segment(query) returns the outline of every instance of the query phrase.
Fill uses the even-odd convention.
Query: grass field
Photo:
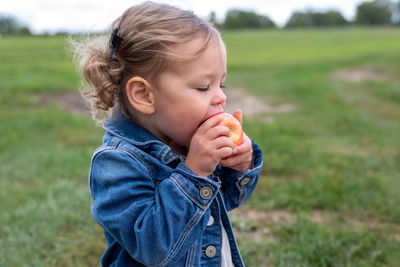
[[[223,32],[228,52],[228,88],[239,88],[272,106],[286,104],[294,107],[288,112],[262,114],[245,118],[245,130],[264,150],[264,167],[258,187],[246,204],[231,214],[241,250],[247,266],[399,266],[400,260],[400,29],[388,28],[361,29],[350,28],[341,30],[257,31]],[[92,152],[100,144],[103,131],[92,123],[90,116],[66,111],[55,103],[40,101],[44,95],[78,91],[79,83],[70,55],[65,53],[65,39],[60,37],[0,38],[0,266],[97,266],[105,245],[102,231],[93,221],[90,214],[90,198],[87,183],[89,163]]]

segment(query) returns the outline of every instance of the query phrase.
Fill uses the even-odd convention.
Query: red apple
[[[243,142],[243,131],[240,123],[236,118],[231,115],[227,113],[224,113],[224,118],[216,125],[220,125],[228,127],[230,131],[230,135],[227,137],[232,140],[234,144],[234,147],[241,145]]]

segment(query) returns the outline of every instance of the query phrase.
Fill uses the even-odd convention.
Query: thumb
[[[241,125],[243,121],[243,114],[242,110],[238,109],[234,112],[233,117],[235,117],[240,123]]]

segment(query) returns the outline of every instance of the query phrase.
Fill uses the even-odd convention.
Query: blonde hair
[[[157,75],[166,69],[170,60],[189,60],[198,56],[206,49],[214,38],[219,35],[218,31],[206,21],[196,16],[193,12],[180,9],[170,5],[151,2],[143,2],[145,3],[128,8],[122,15],[113,22],[107,35],[92,37],[80,42],[75,42],[75,59],[79,64],[79,70],[83,77],[81,90],[82,94],[91,104],[92,117],[97,124],[101,124],[116,105],[127,118],[131,118],[132,108],[127,100],[126,93],[124,89],[129,78],[136,76],[140,76],[154,83],[158,82]],[[197,37],[203,37],[204,41],[201,47],[192,55],[184,57],[173,53],[171,47],[175,44],[181,44]],[[118,36],[124,39],[114,52],[109,46],[110,33],[118,28]]]

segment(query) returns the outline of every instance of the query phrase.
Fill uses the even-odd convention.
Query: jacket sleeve
[[[174,261],[176,255],[185,255],[194,242],[200,237],[206,225],[206,219],[204,215],[220,187],[220,183],[207,178],[203,178],[194,173],[181,162],[170,176],[165,178],[159,185],[155,185],[148,169],[133,155],[123,151],[110,149],[101,151],[93,157],[89,179],[89,183],[93,200],[92,213],[95,220],[120,244],[124,247],[135,260],[149,266],[163,266]]]
[[[252,164],[252,168],[244,172],[237,172],[229,168],[225,167],[218,167],[217,174],[220,178],[222,182],[222,186],[221,189],[227,211],[229,211],[237,207],[246,201],[250,196],[254,190],[257,184],[262,167],[263,163],[262,158],[262,152],[258,145],[252,140],[253,155]]]

